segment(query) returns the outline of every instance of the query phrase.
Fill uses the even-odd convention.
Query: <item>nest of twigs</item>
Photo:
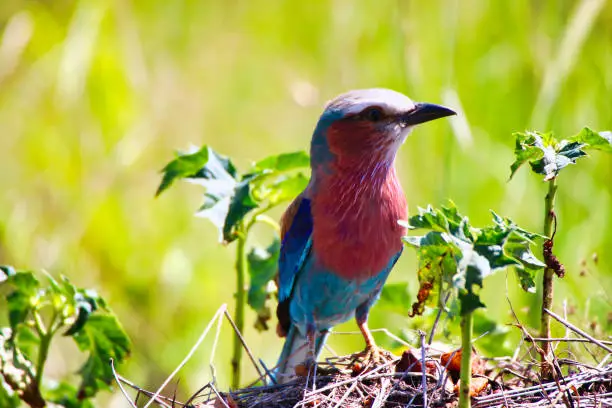
[[[213,382],[208,383],[187,401],[182,403],[173,398],[160,396],[156,397],[155,404],[164,407],[224,408],[355,407],[379,408],[386,407],[452,407],[458,404],[457,374],[452,368],[452,362],[446,361],[438,354],[428,355],[425,359],[425,370],[416,356],[421,351],[413,349],[385,364],[360,372],[355,368],[354,355],[331,358],[319,364],[320,369],[334,372],[333,374],[299,377],[285,384],[275,384],[269,381],[267,385],[254,386],[228,392],[218,391]],[[612,407],[612,363],[596,366],[590,366],[567,360],[557,361],[559,368],[568,374],[557,373],[556,378],[546,381],[540,381],[536,364],[525,364],[509,359],[484,360],[476,357],[473,366],[472,389],[472,406],[476,408],[493,407]],[[154,393],[138,390],[141,395],[151,397]],[[126,384],[135,387],[130,382],[120,379]]]
[[[224,392],[218,389],[213,372],[213,379],[185,401],[180,401],[174,396],[163,395],[164,389],[183,365],[188,361],[214,324],[218,322],[213,355],[216,347],[221,319],[225,316],[231,321],[223,306],[216,314],[186,358],[156,392],[147,391],[115,373],[118,385],[132,407],[155,406],[166,408],[253,408],[318,407],[322,408],[357,407],[375,408],[388,407],[452,407],[458,403],[461,350],[443,352],[425,344],[424,333],[421,333],[421,348],[407,348],[400,357],[389,355],[386,363],[363,368],[357,354],[331,357],[318,363],[318,369],[284,384],[276,384],[274,377],[263,363],[258,364],[243,338],[239,336],[252,363],[261,375],[252,385],[245,388]],[[516,326],[526,335],[513,357],[486,359],[473,352],[470,393],[473,407],[562,407],[573,408],[596,407],[612,407],[612,341],[597,340],[564,320],[557,317],[559,321],[580,337],[548,339],[552,344],[551,378],[541,379],[540,374],[542,350],[536,344],[543,339],[535,339],[517,322]],[[561,343],[565,346],[576,342],[587,350],[594,361],[590,364],[556,357],[554,352]],[[135,397],[130,397],[128,388],[135,390]]]

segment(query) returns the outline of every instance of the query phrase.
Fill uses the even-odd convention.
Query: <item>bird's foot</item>
[[[357,354],[356,355],[353,361],[353,372],[357,374],[367,371],[390,362],[390,361],[394,361],[395,357],[389,352],[375,345],[367,346],[365,350]]]
[[[311,376],[316,372],[316,376],[322,375],[324,376],[333,374],[338,372],[338,369],[329,368],[325,368],[318,365],[314,359],[306,359],[304,362],[295,366],[295,372],[296,376],[301,377],[307,377]]]

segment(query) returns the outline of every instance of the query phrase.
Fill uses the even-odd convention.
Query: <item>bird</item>
[[[311,367],[320,353],[328,335],[333,327],[354,317],[365,341],[364,360],[376,362],[381,353],[368,327],[368,313],[378,299],[383,286],[404,248],[401,239],[407,228],[397,221],[407,219],[408,205],[395,169],[396,153],[414,126],[436,119],[457,114],[452,109],[436,104],[414,102],[402,93],[390,89],[375,88],[348,91],[328,102],[315,127],[310,146],[311,177],[306,187],[287,208],[281,218],[281,242],[277,280],[279,301],[276,312],[278,318],[277,333],[286,339],[275,370],[276,382],[288,382],[300,365]]]

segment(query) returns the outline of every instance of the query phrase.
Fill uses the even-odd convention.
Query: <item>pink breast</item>
[[[407,207],[405,197],[392,167],[382,179],[366,181],[359,175],[328,176],[320,185],[312,201],[312,206],[314,226],[313,231],[313,246],[319,266],[334,272],[347,279],[363,280],[379,273],[386,268],[390,260],[402,247],[401,237],[406,234],[405,228],[399,225],[397,221],[407,219]]]

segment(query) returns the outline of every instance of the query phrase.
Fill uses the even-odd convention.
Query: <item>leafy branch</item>
[[[0,266],[0,285],[9,289],[6,299],[8,307],[9,326],[0,328],[0,394],[7,392],[6,398],[17,407],[19,398],[33,408],[43,407],[50,402],[72,407],[94,407],[89,400],[101,390],[108,390],[114,377],[109,362],[112,357],[119,364],[129,356],[131,345],[126,333],[103,299],[95,291],[77,288],[64,276],[59,281],[47,274],[48,286],[43,286],[32,271],[17,271],[9,266]],[[78,388],[66,382],[61,382],[50,388],[44,384],[44,369],[52,340],[60,331],[63,336],[72,337],[80,350],[88,354],[88,358],[79,371],[81,381]]]
[[[271,310],[268,303],[273,291],[272,287],[280,248],[279,225],[264,214],[279,204],[295,198],[306,186],[309,180],[303,172],[309,168],[309,156],[304,152],[287,153],[268,157],[253,164],[247,172],[240,174],[230,159],[219,154],[206,145],[193,153],[178,153],[176,158],[166,165],[162,171],[163,177],[156,193],[157,197],[177,180],[182,179],[204,187],[204,202],[195,216],[207,218],[218,228],[220,241],[226,244],[236,241],[236,277],[235,310],[234,318],[238,331],[242,332],[244,327],[245,304],[249,305],[257,314],[255,326],[258,330],[268,329],[268,321],[271,317]],[[247,248],[247,239],[253,228],[257,223],[271,226],[275,235],[271,244],[265,248]],[[239,338],[235,335],[233,348],[232,367],[232,386],[236,389],[240,384],[240,375],[242,348]],[[247,274],[250,278],[250,284],[247,292],[246,285]]]
[[[471,376],[471,361],[473,322],[472,316],[474,311],[485,306],[479,295],[485,277],[508,267],[513,267],[518,275],[521,286],[526,290],[533,291],[535,287],[534,279],[536,271],[545,267],[544,263],[537,259],[531,250],[531,245],[543,236],[523,229],[508,218],[502,217],[493,212],[493,225],[482,228],[476,228],[471,226],[467,217],[460,214],[453,202],[436,210],[430,206],[424,209],[420,208],[417,215],[410,217],[407,226],[411,229],[422,229],[430,231],[424,235],[404,237],[405,243],[416,249],[419,262],[418,278],[420,285],[418,299],[412,308],[413,314],[421,314],[427,301],[432,293],[437,292],[439,301],[446,298],[446,294],[450,292],[453,302],[459,302],[461,321],[462,343],[460,401],[460,407],[468,407],[470,402],[469,395]]]
[[[546,265],[543,276],[543,293],[541,313],[540,336],[544,339],[541,345],[542,351],[542,377],[549,378],[552,374],[552,367],[549,362],[550,346],[550,317],[544,310],[552,308],[554,293],[553,281],[555,274],[562,278],[564,274],[564,267],[553,254],[554,238],[553,225],[556,232],[556,216],[554,208],[557,189],[557,178],[561,170],[571,164],[575,164],[578,159],[588,156],[587,151],[596,150],[612,153],[612,132],[596,132],[586,127],[577,134],[567,139],[558,139],[551,133],[543,133],[535,131],[529,131],[515,134],[516,139],[515,150],[515,161],[511,166],[511,178],[522,165],[528,162],[533,172],[544,176],[544,181],[548,182],[548,190],[544,202],[544,223],[543,232],[548,239],[543,247],[543,254]]]

